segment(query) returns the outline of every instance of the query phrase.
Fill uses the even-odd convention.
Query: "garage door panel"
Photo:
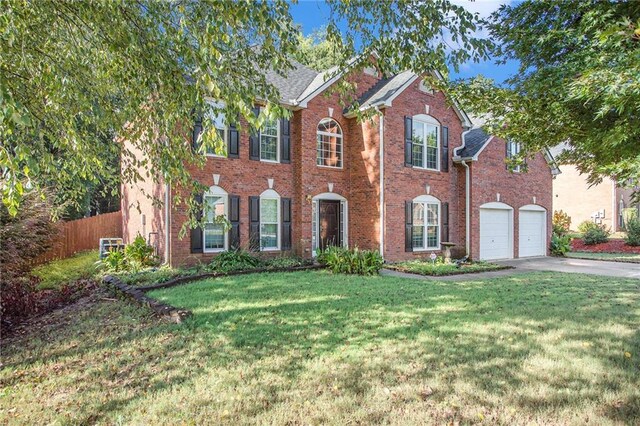
[[[511,211],[504,209],[480,209],[480,258],[486,260],[512,258],[511,247]]]
[[[519,257],[523,257],[542,256],[546,255],[546,212],[542,211],[533,211],[521,210],[519,213]]]

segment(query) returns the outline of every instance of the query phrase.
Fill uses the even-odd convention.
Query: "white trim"
[[[312,201],[323,200],[337,200],[346,202],[347,200],[346,198],[336,193],[324,192],[326,193],[321,193],[313,197],[312,196]]]
[[[507,204],[500,202],[488,202],[478,207],[481,209],[495,209],[510,210],[514,210],[513,207],[512,207]]]
[[[338,121],[331,117],[326,117],[321,119],[316,127],[316,166],[319,167],[334,169],[344,169],[344,133]],[[340,166],[334,166],[322,165],[318,164],[318,143],[317,136],[320,135],[339,138],[340,140],[340,149],[339,158]],[[318,131],[318,128],[323,121],[334,122],[339,129],[339,133],[335,133],[320,131]]]
[[[262,159],[262,140],[263,134],[262,130],[263,126],[261,126],[258,136],[259,152],[259,161],[267,163],[280,163],[280,149],[281,137],[280,132],[281,122],[280,124],[281,119],[279,118],[273,120],[268,121],[275,121],[276,133],[276,160],[266,159]],[[260,112],[264,111],[264,107],[260,107]],[[272,138],[270,137],[274,137],[270,135],[266,137]]]
[[[203,204],[208,205],[206,202],[206,197],[219,197],[223,200],[224,210],[224,215],[227,219],[229,215],[229,200],[228,193],[224,189],[217,185],[212,185],[203,195]],[[214,248],[206,249],[206,227],[202,229],[202,243],[203,253],[217,253],[222,252],[228,250],[229,244],[229,235],[228,231],[224,231],[224,244],[223,248]],[[206,207],[203,213],[204,215],[206,212]]]
[[[519,208],[519,210],[536,211],[548,212],[546,211],[548,210],[539,205],[535,204],[527,204],[529,205],[525,205]]]
[[[424,211],[424,222],[422,226],[423,230],[423,247],[413,247],[413,231],[412,234],[412,249],[414,252],[435,251],[441,250],[442,214],[442,208],[441,201],[437,198],[431,195],[422,195],[415,197],[412,201],[412,210],[415,204],[422,204]],[[427,211],[429,205],[437,205],[437,219],[436,246],[428,247],[428,234],[427,230],[429,226],[435,226],[433,225],[429,225]],[[412,228],[417,226],[412,224]]]
[[[416,122],[425,125],[436,126],[436,168],[427,167],[427,140],[423,139],[423,167],[413,165],[413,168],[440,172],[441,148],[441,137],[442,127],[439,121],[430,115],[422,114],[417,114],[412,117],[412,133]]]
[[[349,229],[349,224],[348,201],[346,198],[336,193],[325,192],[312,197],[312,215],[313,217],[311,222],[312,232],[312,255],[314,258],[317,254],[316,252],[319,246],[319,216],[320,212],[319,205],[319,201],[340,201],[343,210],[344,216],[339,219],[343,221],[342,226],[343,231],[342,240],[343,247],[348,247]],[[315,234],[315,242],[313,237]]]

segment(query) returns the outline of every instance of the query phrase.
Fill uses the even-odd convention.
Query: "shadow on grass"
[[[293,393],[303,399],[332,403],[349,398],[342,412],[315,412],[316,421],[340,421],[340,415],[367,423],[390,420],[396,405],[411,413],[425,411],[423,399],[430,400],[431,420],[438,422],[453,420],[473,421],[477,407],[489,407],[499,421],[534,419],[550,421],[568,411],[619,421],[640,421],[638,349],[640,345],[640,281],[614,280],[601,277],[546,273],[520,275],[484,281],[446,282],[420,281],[386,277],[345,277],[322,272],[303,272],[291,274],[270,274],[214,279],[149,293],[153,297],[195,313],[183,326],[156,324],[146,317],[141,325],[139,312],[124,302],[111,303],[81,315],[72,336],[60,335],[41,345],[34,341],[29,358],[15,348],[7,367],[40,375],[45,365],[60,365],[74,372],[72,380],[80,383],[74,402],[94,396],[74,413],[74,421],[87,422],[116,418],[124,413],[134,420],[173,418],[167,401],[157,402],[158,395],[187,398],[187,407],[229,407],[235,420],[294,421],[274,408],[291,403]],[[2,378],[2,387],[19,387],[29,379],[19,374]],[[226,392],[230,389],[246,394],[241,409]],[[521,412],[524,418],[511,418],[507,408]],[[51,379],[50,388],[66,385]],[[624,351],[634,351],[633,358],[625,358]],[[203,388],[211,389],[211,393],[191,391]],[[424,396],[425,383],[433,391]],[[87,368],[77,372],[83,362]]]

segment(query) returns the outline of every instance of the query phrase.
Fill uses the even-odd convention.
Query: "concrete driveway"
[[[538,271],[549,271],[590,274],[626,278],[633,278],[640,279],[640,264],[579,259],[550,257],[538,257],[534,258],[517,259],[501,261],[495,261],[495,263],[516,267],[519,271],[525,270]]]

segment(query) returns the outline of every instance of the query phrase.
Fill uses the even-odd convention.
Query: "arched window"
[[[422,114],[413,117],[413,124],[412,128],[413,134],[413,167],[435,170],[439,170],[440,144],[440,124],[436,119],[428,115]]]
[[[281,238],[280,231],[281,210],[280,195],[274,190],[270,189],[264,191],[260,196],[260,250],[266,251],[273,250],[279,250]]]
[[[226,250],[228,247],[228,234],[225,230],[225,224],[215,219],[221,216],[228,217],[228,195],[226,191],[218,186],[213,186],[203,195],[205,221],[203,231],[204,252],[217,252]]]
[[[325,118],[320,121],[317,128],[317,166],[342,168],[343,164],[343,133],[338,123],[334,120],[330,118]]]
[[[423,195],[413,199],[413,216],[412,243],[414,251],[425,250],[436,250],[440,249],[440,208],[441,204],[439,199],[429,195]]]

